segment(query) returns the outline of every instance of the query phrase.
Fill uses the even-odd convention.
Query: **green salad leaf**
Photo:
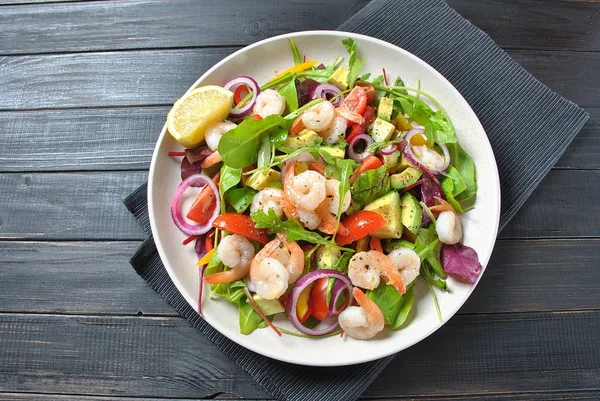
[[[389,192],[390,184],[390,180],[387,171],[387,167],[384,165],[377,169],[368,170],[359,175],[357,179],[354,182],[351,189],[352,199],[360,205],[365,205]]]
[[[458,143],[447,144],[450,155],[450,166],[456,169],[456,171],[464,183],[466,188],[456,194],[455,198],[463,207],[465,210],[465,204],[473,203],[477,190],[475,165],[473,159],[462,149]],[[452,180],[454,180],[458,178],[451,175]]]
[[[293,75],[288,83],[284,85],[279,88],[278,92],[284,97],[286,106],[285,107],[285,114],[287,114],[297,110],[299,106],[298,103],[298,98],[296,86],[295,82],[295,78]]]
[[[257,160],[257,167],[260,168],[264,167],[269,164],[270,164],[271,160],[272,153],[272,145],[271,140],[268,134],[263,133],[260,139],[260,143]]]
[[[237,213],[243,213],[250,205],[257,191],[251,188],[247,187],[240,188],[236,188],[228,191],[225,197],[229,204],[234,208]]]
[[[269,209],[268,214],[260,210],[256,211],[250,215],[257,228],[265,228],[274,233],[284,233],[289,241],[297,241],[301,240],[313,243],[335,248],[346,251],[352,251],[352,249],[337,246],[320,235],[318,233],[306,230],[294,219],[290,219],[283,221],[278,217],[272,209]]]
[[[356,44],[354,40],[350,38],[346,39],[342,40],[342,42],[350,55],[349,60],[349,72],[347,77],[347,81],[349,88],[353,88],[356,80],[358,77],[363,67],[367,60],[361,59],[357,59],[357,55]]]
[[[377,288],[367,291],[367,296],[373,300],[383,312],[385,323],[385,325],[393,329],[398,329],[405,322],[412,307],[414,298],[413,297],[412,286],[410,286],[405,294],[401,294],[392,286],[382,282]]]
[[[240,333],[246,335],[250,334],[258,328],[263,328],[267,326],[266,322],[264,322],[262,318],[249,301],[245,295],[239,298],[236,303],[237,303],[239,310],[239,319]],[[240,288],[240,290],[243,295],[243,291]]]
[[[286,119],[276,115],[270,115],[262,120],[246,119],[234,129],[227,132],[223,135],[219,143],[218,150],[225,164],[233,168],[242,168],[253,164],[257,162],[259,148],[261,144],[261,135],[266,133],[272,136],[272,140],[280,140],[288,131],[292,123],[291,119]]]
[[[289,42],[292,53],[293,59],[295,65],[301,64],[303,61],[303,59],[297,46],[295,42],[292,38],[289,38]]]
[[[225,196],[228,190],[235,187],[239,183],[241,179],[241,169],[231,167],[225,164],[221,168],[220,174],[219,189],[219,193],[221,200],[221,211],[223,214],[226,210],[225,200]]]

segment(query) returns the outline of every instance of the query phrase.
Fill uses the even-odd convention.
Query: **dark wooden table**
[[[256,383],[175,312],[137,276],[127,261],[145,236],[120,201],[146,180],[152,150],[169,107],[206,69],[241,46],[278,34],[304,29],[333,29],[365,5],[366,1],[345,0],[277,1],[84,1],[0,0],[0,400],[93,400],[234,398],[259,399],[270,397]],[[485,31],[538,79],[590,111],[590,121],[499,239],[491,262],[477,290],[456,316],[434,335],[401,354],[365,392],[364,399],[541,400],[600,400],[600,3],[593,1],[450,0],[452,6]]]

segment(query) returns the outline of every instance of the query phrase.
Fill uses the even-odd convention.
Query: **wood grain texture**
[[[136,273],[128,261],[141,243],[137,241],[126,242],[0,242],[0,312],[85,314],[106,315],[148,315],[179,316],[177,312]]]
[[[204,398],[224,392],[258,398],[267,396],[255,382],[183,318],[104,317],[31,315],[0,315],[0,383],[0,392],[27,392],[44,389],[44,393],[164,397]]]
[[[164,123],[169,107],[153,107],[137,108],[45,110],[8,112],[0,112],[0,134],[3,138],[3,145],[0,149],[0,172],[95,170],[113,170],[148,169],[155,143]],[[556,165],[557,168],[574,169],[600,169],[600,108],[587,109],[592,116]]]
[[[290,32],[306,30],[333,30],[369,2],[365,0],[340,0],[333,2],[325,2],[317,0],[296,0],[276,1],[264,6],[248,1],[235,2],[202,0],[177,0],[166,2],[139,0],[125,2],[111,1],[63,4],[40,5],[33,7],[5,7],[2,11],[5,17],[0,22],[0,31],[6,39],[0,49],[3,54],[11,54],[107,50],[213,46],[242,46],[270,37]]]
[[[130,51],[55,55],[11,56],[0,58],[0,84],[5,95],[0,98],[0,110],[126,106],[145,106],[170,105],[178,98],[210,67],[237,49],[228,47],[203,49]],[[537,51],[510,51],[511,55],[538,79],[569,99],[585,107],[600,107],[600,76],[596,72],[600,59],[600,53],[555,52]]]
[[[112,315],[146,315],[177,316],[176,312],[136,274],[129,264],[129,259],[139,244],[134,242],[0,242],[0,311],[14,313],[50,313]],[[600,271],[600,239],[589,240],[499,240],[483,278],[470,298],[458,313],[494,313],[600,309],[596,292]],[[567,273],[569,280],[563,279]]]
[[[145,235],[135,220],[122,203],[123,199],[147,180],[147,172],[106,172],[104,173],[34,174],[0,174],[0,239],[13,238],[44,239],[144,239]]]
[[[102,172],[54,173],[0,173],[0,239],[67,240],[102,240],[145,239],[144,233],[121,203],[126,196],[146,181],[147,175],[145,171],[108,171]],[[600,170],[552,170],[533,194],[500,237],[505,238],[541,238],[600,237],[600,204],[596,201],[600,180]]]
[[[0,392],[28,392],[43,388],[45,393],[196,398],[224,391],[250,398],[262,398],[266,395],[228,359],[182,318],[104,317],[21,315],[0,315],[0,378]],[[400,354],[363,395],[368,398],[401,394],[405,397],[424,396],[460,396],[490,393],[567,391],[598,388],[600,379],[600,350],[596,345],[600,339],[600,326],[592,324],[600,317],[600,311],[571,313],[541,313],[457,316],[430,337]]]
[[[276,35],[301,30],[334,29],[369,2],[367,0],[341,0],[336,2],[308,1],[278,1],[266,10],[249,2],[224,2],[185,0],[158,2],[145,0],[121,3],[112,1],[38,5],[34,7],[6,7],[3,11],[6,18],[0,22],[0,30],[7,39],[1,48],[2,54],[22,54],[100,50],[243,45]],[[467,0],[451,0],[447,2],[467,19],[486,32],[503,48],[600,51],[600,37],[598,33],[600,4],[596,2],[545,1],[541,0],[508,2],[500,0],[471,1]],[[0,4],[28,3],[22,0],[1,0]]]

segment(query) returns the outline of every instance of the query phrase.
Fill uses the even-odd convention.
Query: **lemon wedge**
[[[208,85],[191,90],[175,102],[167,117],[167,127],[170,134],[183,146],[187,148],[193,148],[199,145],[204,139],[205,131],[209,125],[224,120],[230,113],[233,103],[234,93],[222,87],[214,85]]]

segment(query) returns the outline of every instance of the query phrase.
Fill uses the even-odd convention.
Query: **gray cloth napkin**
[[[534,78],[515,62],[484,33],[463,18],[441,0],[374,0],[342,25],[339,30],[359,33],[382,39],[414,53],[442,73],[463,95],[477,114],[487,133],[495,153],[499,169],[502,193],[500,229],[504,228],[557,160],[588,118],[585,111],[553,92]],[[185,301],[169,278],[155,248],[148,221],[146,185],[143,185],[126,199],[125,204],[136,217],[149,236],[131,259],[131,263],[138,273],[178,311],[278,400],[355,400],[395,356],[363,364],[344,367],[328,368],[305,367],[272,360],[246,350],[224,337],[204,321]]]

